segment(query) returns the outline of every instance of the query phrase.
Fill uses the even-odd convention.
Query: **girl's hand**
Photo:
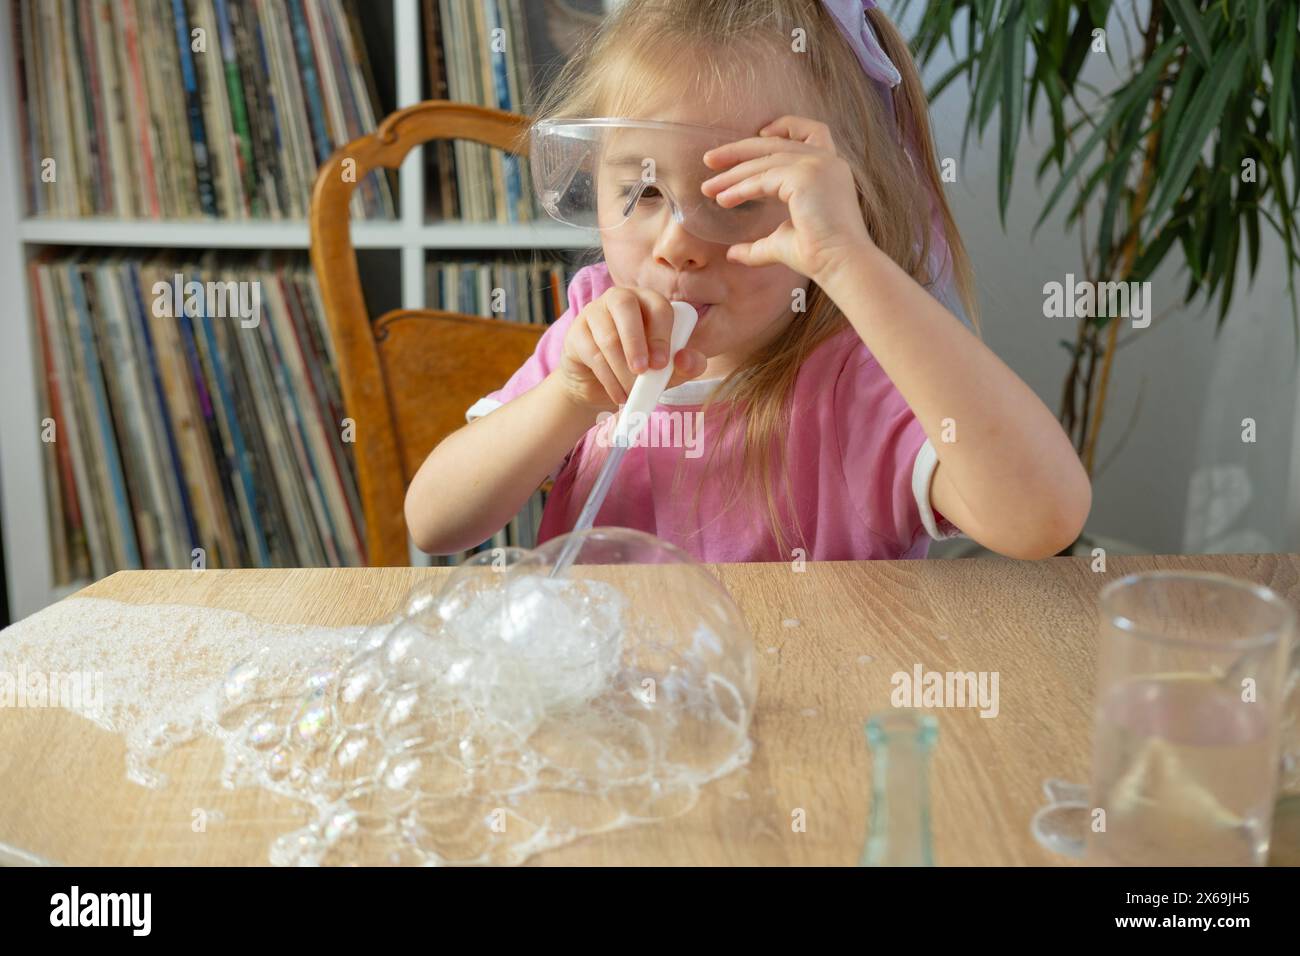
[[[702,183],[701,191],[727,209],[756,198],[777,197],[788,206],[790,217],[769,235],[754,242],[729,246],[727,260],[751,266],[781,263],[820,284],[864,249],[874,248],[861,213],[856,183],[848,163],[837,155],[828,125],[799,115],[785,115],[762,128],[758,136],[732,142],[706,152],[703,158],[708,167],[725,170]]]
[[[674,317],[670,302],[658,292],[641,288],[612,287],[581,310],[566,334],[560,366],[556,370],[570,399],[578,406],[595,411],[613,410],[625,403],[636,377],[647,370],[664,368],[669,360],[668,352]],[[697,377],[704,372],[707,362],[702,352],[688,347],[680,350],[675,357],[675,369],[667,388]]]

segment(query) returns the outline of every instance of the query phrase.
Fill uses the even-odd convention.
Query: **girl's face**
[[[709,358],[704,378],[722,377],[738,367],[751,353],[783,332],[795,317],[792,308],[794,290],[808,287],[807,278],[781,264],[753,267],[727,261],[727,244],[704,240],[687,231],[668,214],[663,200],[649,200],[642,222],[652,222],[652,228],[618,228],[601,234],[605,259],[612,279],[617,286],[647,288],[667,297],[709,307],[703,311],[689,344]],[[754,104],[719,125],[704,110],[681,104],[631,118],[752,131],[752,136],[767,123],[792,110],[761,108],[769,99],[758,94],[749,101]],[[702,200],[702,194],[679,200],[686,203]],[[702,166],[703,160],[695,156],[693,161]],[[642,216],[640,202],[635,215]],[[774,229],[785,216],[778,216]],[[675,183],[669,175],[663,181]]]

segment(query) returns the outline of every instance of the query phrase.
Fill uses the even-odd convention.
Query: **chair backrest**
[[[413,147],[435,139],[466,139],[525,156],[528,117],[493,109],[446,101],[429,101],[392,113],[370,134],[344,145],[321,166],[314,185],[310,211],[311,258],[329,327],[347,416],[355,422],[354,450],[367,537],[367,562],[372,566],[398,566],[410,563],[403,504],[406,488],[429,451],[464,422],[464,411],[485,393],[499,387],[533,352],[543,328],[437,310],[396,310],[371,321],[366,309],[350,230],[349,203],[357,183],[376,168],[396,169]]]

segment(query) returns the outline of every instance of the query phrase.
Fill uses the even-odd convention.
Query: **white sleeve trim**
[[[938,461],[937,453],[928,437],[918,451],[914,465],[912,480],[913,492],[925,530],[935,541],[964,535],[959,529],[944,534],[939,531],[930,499],[930,488]]]
[[[484,416],[500,407],[503,403],[495,399],[487,397],[483,397],[474,403],[466,412],[466,419],[467,423]]]

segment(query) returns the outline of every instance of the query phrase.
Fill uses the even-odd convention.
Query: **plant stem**
[[[1145,212],[1155,174],[1155,166],[1161,131],[1159,122],[1165,107],[1165,99],[1162,92],[1157,94],[1152,111],[1152,122],[1141,174],[1130,208],[1128,220],[1129,226],[1122,253],[1122,276],[1128,277],[1137,258],[1141,218]],[[1109,321],[1095,405],[1095,410],[1083,449],[1083,463],[1087,473],[1091,478],[1103,416],[1120,323],[1120,317],[1116,316]],[[1147,32],[1144,59],[1149,59],[1154,48],[1162,12],[1159,0],[1154,1]],[[1162,74],[1168,74],[1167,63]],[[1162,90],[1163,86],[1159,83],[1156,88]]]

